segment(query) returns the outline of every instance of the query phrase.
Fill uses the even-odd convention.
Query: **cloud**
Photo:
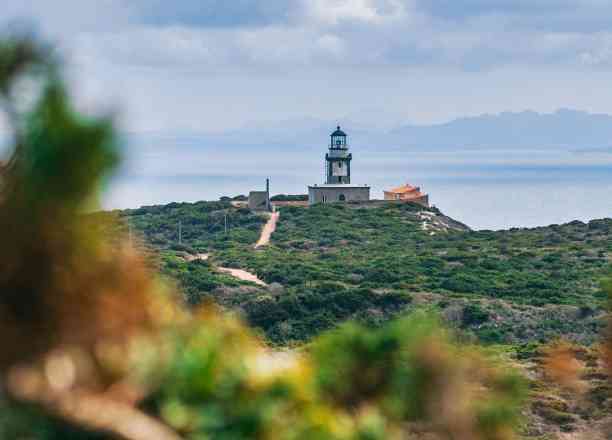
[[[171,2],[156,0],[58,0],[52,3],[29,0],[9,0],[3,12],[4,21],[27,17],[38,20],[43,31],[53,35],[80,60],[91,59],[93,55],[108,62],[157,68],[190,67],[215,70],[267,68],[275,64],[285,69],[344,65],[388,68],[392,66],[448,66],[471,70],[481,70],[507,65],[532,65],[581,66],[585,68],[608,68],[610,45],[605,36],[612,32],[608,17],[612,15],[612,2],[601,0],[427,0],[183,0]]]
[[[287,66],[314,65],[327,62],[332,60],[339,61],[346,51],[345,42],[336,35],[327,33],[322,34],[307,28],[272,27],[239,33],[236,43],[237,48],[243,56],[247,63],[256,65],[277,66],[283,68]]]
[[[594,41],[589,47],[579,54],[580,59],[585,65],[599,67],[612,66],[612,33],[603,33],[595,36]]]
[[[144,66],[156,68],[174,68],[178,66],[215,64],[226,63],[227,41],[219,32],[213,31],[204,32],[199,30],[181,27],[164,27],[160,28],[148,27],[136,27],[116,32],[100,33],[85,33],[76,37],[73,44],[73,53],[85,55],[79,59],[83,62],[104,61],[114,65],[135,66]]]
[[[609,15],[612,10],[612,4],[606,0],[464,0],[460,1],[446,0],[418,0],[418,9],[434,18],[440,18],[448,21],[466,23],[480,17],[504,17],[506,23],[517,29],[531,28],[546,31],[556,30],[561,31],[594,31],[602,26],[609,27]]]
[[[218,28],[251,27],[267,26],[287,23],[297,6],[297,0],[183,0],[170,2],[163,0],[132,0],[138,13],[136,20],[139,24],[158,26],[182,26]]]
[[[79,64],[102,63],[132,67],[142,67],[166,70],[196,70],[209,71],[238,70],[255,67],[273,69],[301,66],[311,66],[320,63],[329,63],[331,59],[339,62],[346,54],[347,48],[344,39],[330,32],[321,33],[309,28],[278,26],[231,31],[226,29],[202,29],[176,26],[159,28],[145,27],[130,29],[119,32],[82,34],[75,41],[72,47],[73,57]]]
[[[382,24],[389,21],[401,19],[406,16],[408,4],[412,3],[405,0],[303,0],[302,5],[305,15],[316,22],[332,25],[336,25],[343,22],[362,22],[372,24]]]
[[[478,110],[531,109],[550,110],[552,105],[588,107],[588,98],[597,103],[597,110],[603,110],[600,75],[612,70],[612,2],[606,0],[180,0],[54,0],[4,0],[0,26],[16,20],[36,22],[42,34],[58,44],[90,99],[123,99],[137,117],[139,127],[225,127],[256,119],[309,115],[333,117],[337,114],[358,113],[364,107],[383,108],[386,114],[377,123],[407,115],[416,119],[438,119]],[[522,71],[521,76],[503,75],[504,86],[486,80],[495,74]],[[488,84],[487,93],[466,92],[452,87],[481,89],[481,84]],[[558,91],[553,85],[558,77],[569,78]],[[537,89],[527,89],[527,84],[538,74]],[[334,106],[326,99],[334,93]]]
[[[52,1],[38,0],[5,0],[2,4],[2,13],[0,17],[0,25],[8,26],[15,23],[34,26],[47,35],[67,37],[83,32],[92,32],[116,30],[128,25],[136,12],[132,3],[125,0],[56,0]]]

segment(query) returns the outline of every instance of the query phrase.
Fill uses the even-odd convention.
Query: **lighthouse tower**
[[[326,155],[326,184],[351,184],[351,173],[350,166],[352,158],[352,154],[348,152],[349,148],[347,141],[347,134],[338,126],[336,130],[331,135],[331,142],[329,147],[329,151]]]
[[[351,184],[351,167],[352,155],[349,151],[349,147],[347,141],[347,134],[338,126],[336,130],[330,136],[331,140],[328,151],[325,156],[325,170],[326,176],[324,184],[316,184],[308,187],[309,193],[309,204],[347,202],[365,202],[370,200],[370,187],[366,185]]]

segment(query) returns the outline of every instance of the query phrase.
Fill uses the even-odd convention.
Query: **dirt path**
[[[187,255],[185,258],[186,261],[191,262],[196,260],[207,261],[210,257],[210,255],[209,254],[199,253],[200,254],[192,255]]]
[[[272,235],[276,228],[280,213],[278,212],[272,212],[262,231],[259,239],[255,246],[256,249],[269,244]],[[256,275],[244,270],[240,269],[220,267],[216,267],[218,271],[229,275],[243,281],[251,282],[263,287],[267,287],[267,284],[256,276]],[[209,259],[211,255],[200,253],[202,254],[190,255],[184,258],[189,262],[197,260],[201,260],[205,261]]]
[[[217,268],[218,271],[229,275],[244,281],[252,282],[260,286],[265,287],[268,285],[265,282],[259,279],[256,275],[244,270],[232,268],[218,267]],[[189,255],[185,257],[186,261],[190,262],[198,260],[206,261],[210,259],[210,254],[199,253],[201,254]]]
[[[255,275],[251,273],[244,270],[232,268],[217,267],[218,271],[229,274],[230,275],[241,280],[251,282],[264,287],[268,285],[265,282],[261,280]]]
[[[269,219],[265,225],[262,231],[259,239],[255,246],[256,249],[269,244],[271,237],[272,233],[276,230],[277,223],[281,212],[272,212]]]

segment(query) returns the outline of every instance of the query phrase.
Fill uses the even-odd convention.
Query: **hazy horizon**
[[[533,227],[579,220],[585,221],[612,216],[612,154],[538,151],[505,151],[489,152],[478,150],[463,152],[387,152],[383,154],[354,148],[353,182],[372,185],[372,197],[381,198],[383,190],[405,182],[421,186],[430,196],[431,202],[445,213],[475,229],[505,229],[513,227]],[[111,186],[103,205],[108,208],[133,208],[144,205],[186,201],[215,200],[224,195],[248,194],[250,190],[263,189],[266,177],[271,177],[271,193],[304,194],[307,184],[323,183],[323,160],[325,149],[324,143],[319,150],[289,154],[284,157],[273,154],[262,154],[257,165],[237,154],[217,155],[213,161],[209,159],[210,150],[190,155],[188,162],[170,154],[151,157],[134,170],[126,166]],[[236,170],[234,174],[227,173],[228,169]]]
[[[279,192],[293,192],[320,180],[326,136],[337,122],[348,124],[355,151],[355,167],[363,167],[354,180],[367,181],[380,190],[407,179],[423,186],[442,210],[475,227],[528,226],[610,215],[608,166],[612,140],[612,88],[609,81],[612,68],[612,3],[599,0],[468,1],[428,0],[247,0],[239,2],[181,0],[169,3],[156,0],[55,0],[7,0],[0,17],[0,29],[25,29],[51,42],[64,62],[79,109],[89,113],[114,112],[121,130],[129,138],[128,162],[106,198],[106,206],[133,206],[175,200],[192,200],[251,190],[266,175],[272,176]],[[533,126],[530,112],[498,125],[509,113],[526,111],[555,116],[558,109],[577,109],[590,114],[586,120],[567,123],[563,114],[550,126],[546,116]],[[406,156],[380,165],[386,156],[367,156],[374,151],[400,151],[433,167],[418,166]],[[492,125],[470,127],[471,121],[454,120],[496,114]],[[466,153],[470,146],[487,152],[480,158]],[[283,130],[282,125],[302,125],[300,131]],[[500,153],[520,149],[518,157]],[[475,202],[466,203],[461,194],[469,194]],[[532,151],[547,150],[535,159]],[[590,156],[567,153],[577,149]],[[443,156],[429,156],[444,148]]]

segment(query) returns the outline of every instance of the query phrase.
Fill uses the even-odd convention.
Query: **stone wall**
[[[339,185],[334,187],[314,186],[309,187],[309,204],[324,203],[352,202],[359,201],[370,201],[370,187],[362,187],[348,186],[344,188]]]
[[[278,207],[278,208],[282,207],[291,206],[305,207],[309,205],[308,201],[272,201],[271,203],[273,207]]]
[[[248,199],[248,205],[249,209],[254,210],[268,210],[268,191],[250,191]]]

